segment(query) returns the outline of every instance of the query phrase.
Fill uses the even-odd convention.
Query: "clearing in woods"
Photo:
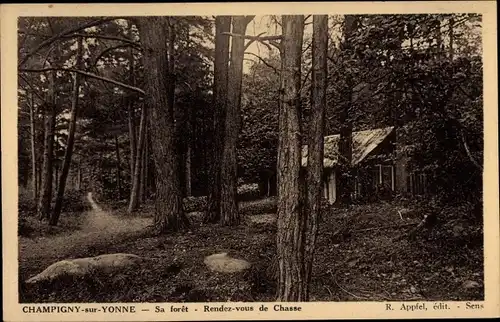
[[[126,211],[116,210],[112,212],[104,210],[88,195],[92,210],[85,214],[78,230],[51,236],[19,237],[19,277],[22,282],[39,273],[51,264],[62,259],[85,257],[122,252],[135,254],[153,259],[148,265],[128,270],[114,276],[94,275],[78,280],[68,279],[32,286],[20,282],[20,302],[181,302],[214,301],[273,301],[275,294],[275,267],[272,263],[275,253],[275,221],[253,219],[272,216],[268,210],[246,211],[264,204],[276,203],[274,198],[241,203],[244,221],[239,227],[225,227],[203,224],[199,216],[191,215],[192,231],[161,236],[152,236],[147,228],[152,222],[153,209],[147,208],[134,216],[125,215]],[[312,301],[347,301],[458,300],[480,300],[484,298],[483,280],[482,233],[478,225],[445,221],[424,236],[411,240],[405,238],[396,241],[394,237],[407,234],[422,217],[417,214],[413,219],[400,216],[401,205],[381,203],[377,204],[354,206],[346,210],[333,208],[326,211],[321,222],[312,282]],[[232,257],[244,259],[252,264],[250,269],[236,273],[213,272],[204,263],[204,257],[218,253],[227,253]],[[460,226],[464,229],[458,235],[456,226]]]

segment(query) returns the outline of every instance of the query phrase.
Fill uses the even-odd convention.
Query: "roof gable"
[[[352,156],[352,167],[358,164],[362,161],[378,146],[383,142],[392,131],[394,127],[388,127],[384,128],[375,129],[353,132],[352,135],[352,149],[353,147]],[[332,135],[324,137],[324,168],[331,168],[337,165],[338,162],[340,134]],[[307,145],[304,145],[302,149],[302,166],[307,166],[308,150]]]

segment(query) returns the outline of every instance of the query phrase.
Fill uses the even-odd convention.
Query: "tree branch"
[[[274,70],[275,73],[279,74],[279,70],[278,69],[267,62],[262,58],[258,55],[250,52],[244,52],[245,55],[250,55],[254,56],[259,59],[262,63]]]
[[[97,56],[92,65],[95,66],[102,57],[109,52],[116,49],[130,47],[130,45],[128,44],[123,44],[111,47],[110,47],[104,50]]]
[[[145,91],[141,89],[109,78],[103,77],[90,73],[75,69],[63,68],[46,68],[44,69],[20,69],[19,72],[34,73],[40,73],[48,71],[59,71],[72,72],[76,73],[92,78],[100,80],[106,82],[111,83],[124,88],[137,92],[145,96]]]
[[[22,58],[18,64],[18,68],[24,65],[30,57],[31,57],[41,49],[51,44],[57,40],[72,33],[88,28],[99,25],[106,22],[118,19],[121,19],[118,17],[108,17],[100,19],[91,21],[78,26],[66,30],[46,40],[41,42],[35,49],[28,53]]]
[[[120,41],[131,45],[139,49],[142,49],[140,43],[131,40],[126,38],[110,36],[100,35],[84,34],[80,34],[77,33],[66,36],[61,37],[64,38],[71,38],[75,37],[92,38],[109,40]]]
[[[281,40],[282,38],[282,36],[281,35],[273,36],[255,36],[236,34],[228,32],[224,32],[223,35],[226,35],[234,37],[238,37],[251,40],[258,41],[266,41]]]
[[[245,43],[244,50],[246,50],[254,41],[255,43],[256,39],[252,39],[248,41],[246,45]],[[258,35],[255,37],[259,37],[265,34],[265,32],[263,32]],[[267,45],[266,43],[265,45]]]

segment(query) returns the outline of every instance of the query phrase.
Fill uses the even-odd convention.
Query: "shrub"
[[[258,199],[260,196],[260,191],[259,186],[256,182],[251,184],[244,184],[238,187],[237,192],[237,200],[240,201],[249,201]]]
[[[240,213],[243,215],[253,215],[269,213],[277,213],[277,201],[276,197],[270,197],[272,198],[267,198],[254,201],[244,202],[239,204]]]

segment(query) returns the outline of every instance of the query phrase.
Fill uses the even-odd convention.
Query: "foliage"
[[[328,99],[326,134],[337,134],[340,128],[339,113],[346,104],[350,104],[349,117],[355,131],[394,125],[398,126],[398,153],[404,153],[409,159],[410,171],[425,172],[430,179],[429,186],[436,188],[430,193],[447,202],[457,199],[479,200],[482,188],[482,172],[476,164],[482,165],[483,154],[482,71],[480,31],[482,26],[480,16],[472,14],[429,15],[358,15],[359,23],[353,35],[351,48],[342,48],[343,35],[342,28],[344,21],[342,16],[330,16],[329,78],[327,91]],[[243,128],[239,154],[241,174],[247,181],[264,169],[274,170],[273,166],[276,162],[277,132],[276,112],[278,103],[279,57],[275,52],[254,62],[244,80]],[[302,106],[304,119],[303,130],[307,134],[308,121],[308,88],[307,73],[309,68],[303,66],[304,89]],[[307,42],[305,38],[304,61],[308,58]],[[352,88],[352,97],[346,96],[346,88]],[[348,85],[346,75],[350,75],[352,84]]]
[[[244,92],[242,100],[242,128],[239,140],[238,153],[238,158],[239,174],[245,182],[253,182],[257,176],[259,177],[262,171],[268,170],[275,171],[277,159],[278,129],[278,125],[279,79],[279,74],[263,63],[254,63],[250,68],[249,73],[243,76],[243,88]],[[279,56],[273,56],[266,59],[266,63],[278,69],[280,65]]]
[[[57,118],[54,161],[57,165],[62,159],[66,145],[71,89],[71,73],[60,71],[52,72],[22,72],[26,70],[49,68],[73,68],[76,56],[76,43],[78,35],[85,35],[83,60],[84,72],[114,80],[140,88],[143,87],[143,71],[138,31],[132,20],[105,18],[38,18],[20,18],[18,36],[20,61],[24,63],[20,67],[19,114],[19,182],[26,186],[31,179],[29,113],[29,106],[33,103],[36,110],[37,163],[41,163],[43,151],[43,130],[42,109],[47,99],[50,73],[55,75]],[[144,99],[136,92],[86,76],[82,81],[80,99],[80,110],[73,163],[92,168],[92,181],[87,174],[85,181],[92,184],[102,198],[112,199],[119,195],[116,189],[117,168],[121,169],[122,197],[130,190],[130,151],[126,104],[133,99],[135,103],[132,118],[137,126],[139,112],[145,105]],[[176,71],[177,79],[176,102],[180,108],[193,113],[193,128],[207,128],[210,97],[212,50],[206,45],[212,36],[212,21],[208,17],[175,17],[173,22],[176,26]],[[205,143],[194,149],[194,169],[203,168]],[[118,139],[121,161],[118,166],[114,138]],[[188,136],[197,135],[201,140],[207,137],[206,131],[198,131]],[[49,45],[39,47],[52,36],[59,34]],[[77,174],[73,168],[69,178]],[[199,177],[203,177],[203,173],[194,173]],[[203,184],[197,183],[193,189]],[[35,49],[40,49],[32,54]]]

